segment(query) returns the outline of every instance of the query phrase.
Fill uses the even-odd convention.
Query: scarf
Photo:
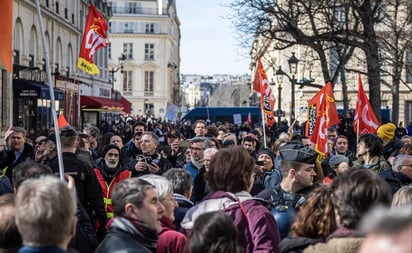
[[[204,166],[204,160],[202,159],[198,161],[196,161],[192,158],[194,157],[191,157],[191,161],[192,163],[198,170]]]
[[[127,217],[116,217],[111,224],[111,227],[117,228],[131,234],[134,239],[140,243],[145,247],[151,251],[156,253],[156,247],[158,236],[157,232],[151,229],[143,222],[139,220],[134,219]]]

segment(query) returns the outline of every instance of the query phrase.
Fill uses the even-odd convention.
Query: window
[[[154,44],[145,44],[145,58],[143,59],[148,60],[154,60]]]
[[[125,23],[124,24],[124,33],[133,33],[133,22],[127,22]]]
[[[345,23],[346,21],[346,15],[345,6],[335,6],[333,12],[334,10],[334,20],[339,23]]]
[[[144,88],[145,95],[153,95],[154,87],[154,72],[152,71],[145,71]]]
[[[56,9],[56,13],[59,14],[59,3],[57,0],[55,4]]]
[[[154,23],[148,23],[146,24],[145,25],[145,33],[154,33]]]
[[[406,65],[406,78],[405,78],[407,83],[412,83],[412,50],[410,50],[410,52],[409,50],[407,54]]]
[[[111,47],[111,43],[109,43],[108,48],[108,58],[111,59],[112,59],[112,55],[111,50],[112,52]]]
[[[126,57],[126,59],[133,59],[133,43],[123,43],[123,52]]]
[[[124,71],[123,74],[123,92],[126,93],[131,93],[132,91],[132,71]]]

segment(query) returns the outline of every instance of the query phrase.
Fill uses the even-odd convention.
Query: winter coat
[[[264,201],[260,199],[254,198],[247,192],[240,192],[235,194],[221,191],[217,191],[208,194],[200,203],[188,210],[181,224],[182,228],[188,232],[192,229],[194,221],[201,214],[212,211],[222,210],[232,218],[239,232],[238,239],[238,243],[245,248],[245,253],[259,252],[258,253],[268,252],[275,253],[279,252],[279,244],[280,240],[278,228],[273,216],[269,211]]]
[[[184,249],[188,241],[185,235],[175,230],[176,228],[171,220],[165,217],[162,217],[161,220],[162,230],[159,234],[159,237],[157,243],[157,253],[178,253],[183,252]]]
[[[316,244],[322,242],[322,240],[320,239],[316,239],[304,237],[285,237],[280,243],[280,252],[283,253],[302,253],[308,246]]]
[[[405,185],[412,184],[412,179],[402,173],[391,170],[386,170],[380,173],[379,172],[379,176],[387,182],[391,188],[393,194],[397,192],[401,187]]]
[[[380,173],[386,170],[391,170],[391,166],[384,158],[379,156],[376,156],[371,159],[370,163],[366,168],[365,163],[365,161],[361,158],[354,162],[354,165],[361,165],[361,166],[370,170],[376,174],[379,175],[379,173]]]
[[[385,159],[387,159],[390,157],[395,157],[397,154],[398,156],[399,151],[402,147],[404,145],[402,141],[396,137],[395,138],[384,146],[382,153]]]
[[[9,151],[4,151],[2,160],[0,164],[0,167],[4,175],[6,175],[9,179],[12,184],[12,177],[14,169],[18,164],[27,160],[30,160],[33,155],[33,147],[27,143],[24,143],[24,147],[23,151],[17,160],[15,161],[16,157],[14,152],[13,150]]]
[[[362,243],[364,239],[357,231],[344,228],[339,228],[328,237],[326,243],[319,243],[309,247],[304,250],[304,253],[357,253],[359,250]]]
[[[193,202],[192,202],[182,195],[175,193],[173,194],[179,206],[174,209],[174,215],[175,219],[173,222],[176,227],[176,231],[180,231],[181,223],[186,213],[190,208],[194,206]]]

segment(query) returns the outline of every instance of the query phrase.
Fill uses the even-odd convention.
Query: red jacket
[[[131,177],[131,171],[127,170],[122,171],[112,179],[112,181],[108,184],[104,178],[99,168],[94,168],[94,171],[96,175],[98,181],[101,188],[107,217],[109,219],[113,218],[113,213],[111,197],[112,192],[115,185],[121,181],[125,179],[127,179]]]
[[[161,219],[162,230],[159,235],[159,237],[157,243],[157,253],[182,253],[188,241],[185,235],[179,232],[175,231],[175,226],[171,220],[163,216]]]

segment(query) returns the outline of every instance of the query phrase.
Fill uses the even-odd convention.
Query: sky
[[[181,74],[197,74],[201,75],[224,74],[250,74],[249,68],[250,60],[246,57],[249,49],[242,49],[239,45],[238,36],[230,20],[226,18],[231,9],[224,6],[228,4],[230,0],[177,0],[177,14],[181,23],[181,43],[180,47],[181,65]]]

